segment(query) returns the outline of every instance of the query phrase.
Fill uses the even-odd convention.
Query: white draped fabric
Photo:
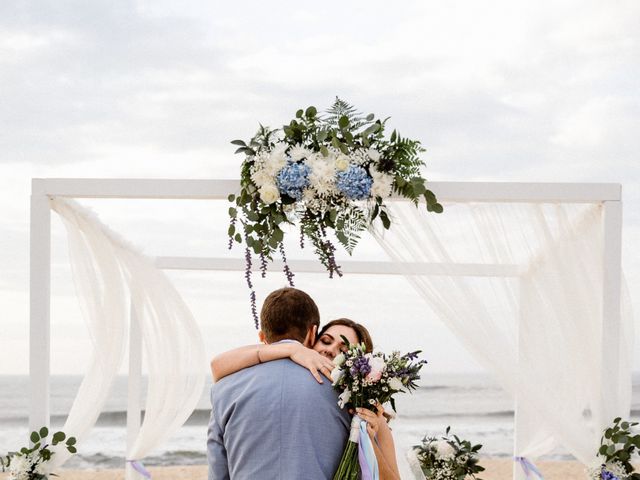
[[[559,443],[584,464],[591,464],[595,458],[602,431],[616,416],[628,416],[631,396],[631,316],[628,308],[623,308],[619,345],[610,346],[619,350],[619,365],[604,365],[602,356],[603,238],[602,208],[598,205],[514,204],[448,204],[443,215],[429,215],[411,204],[396,202],[388,206],[393,222],[391,230],[374,234],[382,247],[395,262],[421,262],[442,264],[441,274],[426,276],[407,275],[407,279],[480,364],[486,368],[517,401],[517,422],[516,455],[534,457],[547,453]],[[467,263],[516,267],[513,276],[500,276],[497,269],[488,268],[485,276],[456,276],[456,265]],[[608,391],[602,392],[602,370],[610,378]]]
[[[175,288],[164,274],[154,266],[153,261],[143,255],[100,222],[91,212],[72,201],[56,198],[51,201],[51,206],[61,217],[68,233],[70,257],[73,275],[83,312],[94,347],[91,360],[63,430],[69,434],[77,437],[79,444],[96,422],[108,395],[111,383],[118,371],[125,352],[130,301],[135,312],[132,321],[137,321],[142,334],[149,374],[144,420],[136,440],[127,453],[128,460],[141,460],[154,448],[160,445],[185,422],[195,407],[202,393],[205,378],[203,368],[207,364],[202,337],[193,316]],[[53,459],[54,467],[60,466],[69,456],[60,450]]]

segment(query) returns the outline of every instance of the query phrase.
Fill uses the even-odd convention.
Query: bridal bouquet
[[[428,437],[423,438],[422,443],[413,448],[419,467],[427,480],[462,480],[466,478],[477,478],[475,474],[485,470],[479,465],[477,455],[482,445],[472,445],[469,441],[461,440],[457,435],[450,435],[450,427],[447,427],[445,434],[442,438]]]
[[[420,378],[419,372],[427,360],[416,360],[420,350],[402,355],[397,351],[388,356],[380,352],[366,353],[364,344],[350,344],[343,336],[343,340],[348,347],[346,352],[338,355],[334,360],[335,367],[331,374],[334,388],[340,393],[338,405],[342,408],[347,407],[355,408],[362,407],[375,411],[377,404],[389,402],[395,411],[394,395],[401,392],[409,392],[417,388],[416,381]],[[334,480],[359,479],[361,471],[375,468],[371,464],[375,459],[364,421],[355,415],[352,422],[350,435]],[[368,458],[369,462],[363,460]]]
[[[252,312],[256,321],[255,296],[251,280],[251,253],[259,256],[262,275],[266,273],[267,263],[277,252],[281,256],[288,281],[293,287],[293,275],[287,265],[283,242],[285,225],[299,222],[301,247],[307,238],[331,277],[335,274],[342,275],[334,254],[336,249],[327,232],[333,231],[338,242],[351,254],[362,234],[378,218],[386,230],[392,224],[383,201],[394,192],[418,204],[420,198],[425,200],[428,211],[440,213],[443,209],[432,192],[426,186],[420,170],[425,165],[418,155],[424,150],[419,141],[402,137],[395,129],[389,136],[385,135],[386,120],[376,119],[373,114],[363,116],[346,102],[338,99],[323,116],[313,106],[297,111],[294,118],[280,130],[262,126],[250,141],[234,140],[238,153],[246,155],[241,167],[241,189],[238,195],[230,195],[229,199],[234,205],[230,207],[229,248],[236,242],[245,243],[246,275],[251,294]]]
[[[640,434],[634,434],[633,429],[639,424],[636,422],[626,422],[619,417],[613,420],[613,425],[605,430],[601,439],[601,445],[598,452],[598,456],[602,459],[602,464],[588,471],[588,478],[591,480],[640,480],[640,473],[634,473],[634,468],[631,462],[633,456],[640,452]]]
[[[31,449],[24,447],[18,452],[12,452],[8,455],[0,458],[0,465],[3,472],[8,469],[10,473],[8,480],[46,480],[49,475],[57,476],[50,472],[49,461],[55,452],[51,452],[47,443],[43,445],[42,443],[50,433],[47,427],[43,427],[38,431],[33,431],[30,436],[30,440],[34,444]],[[54,446],[66,440],[64,446],[71,453],[76,453],[76,441],[75,437],[66,438],[65,432],[59,431],[53,434],[51,444]]]

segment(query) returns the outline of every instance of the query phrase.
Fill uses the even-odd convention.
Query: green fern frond
[[[373,119],[372,115],[365,116],[352,105],[336,96],[336,99],[334,103],[327,111],[328,116],[323,119],[326,123],[334,128],[338,126],[341,117],[346,117],[349,121],[349,125],[353,131],[360,129],[364,126],[372,123]]]
[[[369,224],[367,217],[360,208],[354,206],[338,213],[336,221],[336,227],[335,229],[336,237],[350,255],[351,255],[361,237],[361,233],[367,229]]]

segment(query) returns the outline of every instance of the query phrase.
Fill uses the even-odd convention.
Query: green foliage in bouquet
[[[21,448],[19,452],[11,452],[7,455],[0,458],[0,465],[3,472],[8,469],[10,473],[9,480],[44,480],[51,476],[57,476],[56,474],[50,473],[48,464],[55,452],[51,451],[46,440],[49,434],[49,428],[43,427],[37,431],[33,431],[29,437],[34,446],[30,448],[25,447]],[[76,442],[76,437],[70,437],[67,438],[65,432],[59,431],[53,434],[50,445],[55,446],[64,441],[64,446],[70,453],[74,454],[78,451],[75,446]]]
[[[450,427],[446,427],[445,436],[439,438],[433,437],[424,437],[420,445],[413,446],[422,471],[427,480],[462,480],[469,478],[481,480],[475,475],[485,470],[478,463],[478,453],[482,445],[474,445],[466,440],[462,440],[456,435],[450,435]]]
[[[364,232],[378,219],[386,230],[390,228],[391,220],[384,202],[394,192],[417,204],[424,199],[428,211],[440,213],[443,209],[421,175],[421,168],[425,165],[418,155],[425,150],[419,141],[403,137],[395,130],[385,136],[386,120],[377,119],[373,114],[364,116],[347,103],[338,98],[323,116],[313,106],[296,111],[295,118],[278,130],[262,126],[250,141],[235,140],[231,143],[238,146],[236,153],[245,155],[241,168],[241,189],[239,195],[230,195],[229,249],[234,242],[245,243],[245,256],[247,260],[247,281],[252,292],[251,275],[251,254],[259,255],[263,277],[268,263],[278,253],[282,258],[289,283],[293,285],[293,275],[287,266],[283,243],[286,225],[299,224],[301,247],[308,240],[330,276],[343,274],[335,259],[335,247],[328,234],[333,231],[338,242],[351,254]]]
[[[601,438],[601,445],[597,455],[603,459],[602,465],[598,467],[591,472],[591,478],[610,480],[640,480],[640,473],[636,473],[631,462],[633,458],[640,450],[640,433],[633,433],[632,430],[639,424],[636,422],[622,421],[621,417],[617,417],[611,426],[605,429]]]

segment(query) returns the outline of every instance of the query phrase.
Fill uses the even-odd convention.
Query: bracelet
[[[256,350],[258,361],[259,364],[263,363],[260,356],[260,347],[261,346],[257,345]]]

